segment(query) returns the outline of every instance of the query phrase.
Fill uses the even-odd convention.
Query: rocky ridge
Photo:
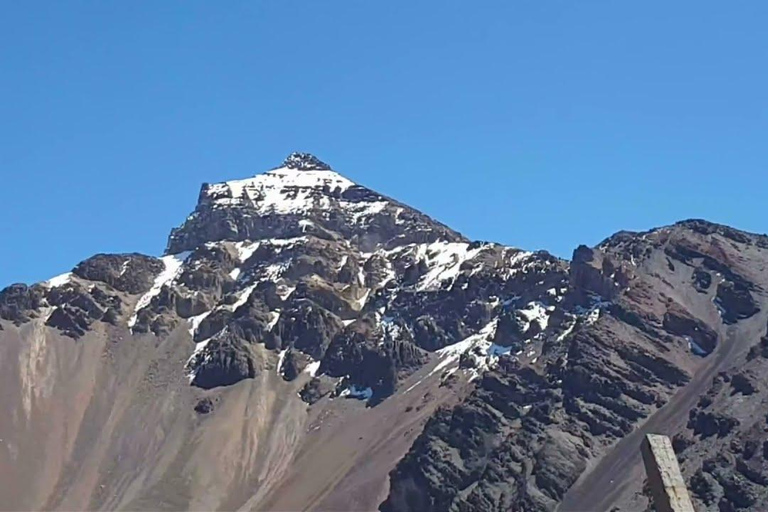
[[[347,180],[311,154],[294,153],[276,169],[249,179],[203,185],[196,210],[170,236],[165,257],[157,258],[135,254],[93,256],[64,275],[34,286],[14,285],[0,292],[0,337],[42,325],[75,343],[88,343],[96,335],[111,341],[135,338],[188,355],[156,378],[186,380],[195,392],[193,415],[224,419],[229,395],[249,381],[263,394],[275,393],[288,409],[301,400],[308,413],[338,415],[339,399],[356,399],[374,416],[378,410],[414,415],[406,401],[442,393],[430,406],[445,404],[407,434],[413,441],[396,460],[376,469],[377,490],[359,499],[387,510],[584,510],[597,506],[631,511],[648,505],[641,486],[630,478],[638,469],[633,439],[648,427],[674,434],[685,458],[684,470],[700,510],[753,510],[768,491],[761,435],[765,421],[763,383],[760,377],[765,354],[768,238],[701,221],[689,221],[643,233],[618,233],[594,248],[578,247],[571,262],[492,243],[475,242],[407,206]],[[212,508],[280,503],[281,474],[260,492],[233,503],[223,498]],[[130,504],[156,505],[166,499],[147,491]],[[285,461],[300,460],[303,441],[299,435]],[[113,508],[118,504],[91,494],[92,508]],[[340,480],[327,483],[341,489],[351,469]],[[187,508],[198,502],[181,500],[178,507]],[[66,484],[59,480],[57,487],[66,496]],[[232,500],[233,486],[221,491]],[[274,376],[285,384],[269,384]]]

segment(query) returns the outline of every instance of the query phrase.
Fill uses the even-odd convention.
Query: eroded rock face
[[[689,407],[668,403],[688,399],[686,389],[701,386],[697,371],[717,363],[712,359],[723,343],[740,343],[734,337],[721,341],[727,325],[740,325],[760,311],[754,293],[765,286],[766,278],[759,269],[766,257],[763,238],[707,226],[699,221],[645,233],[619,233],[595,249],[579,248],[574,255],[567,292],[559,304],[577,314],[566,335],[548,339],[534,367],[501,364],[486,373],[476,391],[460,405],[434,415],[410,451],[390,475],[390,491],[382,510],[554,510],[561,505],[563,510],[634,510],[645,508],[642,482],[627,485],[631,491],[605,498],[605,486],[625,485],[620,476],[599,466],[583,475],[589,459],[627,462],[637,451],[618,442],[635,434],[646,422],[653,425],[675,416],[695,437],[720,446],[745,427],[745,422],[711,397]],[[710,463],[693,478],[706,502],[735,510],[757,504],[756,484],[733,476],[733,464]],[[749,397],[759,394],[754,372],[739,372],[726,378],[717,392]],[[496,342],[518,348],[521,330],[514,316],[501,316]],[[716,272],[725,279],[724,290],[738,289],[745,293],[731,294],[728,309],[717,304],[717,289],[710,280]],[[750,352],[753,361],[763,361],[761,345]],[[746,342],[751,327],[744,323],[742,343]],[[683,436],[677,445],[693,449]],[[743,260],[745,252],[755,259],[750,263]],[[748,451],[755,454],[757,444],[753,441]],[[569,323],[567,314],[556,321]],[[746,492],[744,499],[733,498]]]
[[[14,284],[0,291],[0,318],[10,321],[18,325],[28,321],[35,317],[35,311],[43,305],[44,301],[44,289],[39,286],[30,287],[24,284]]]
[[[763,407],[766,388],[765,371],[768,361],[761,353],[761,348],[768,336],[762,329],[757,331],[760,338],[744,360],[727,366],[709,381],[695,407],[690,411],[687,426],[678,434],[676,446],[698,511],[716,511],[759,510],[768,495],[768,445],[765,441],[765,433],[768,428],[768,418]]]
[[[717,333],[704,322],[694,318],[679,308],[675,308],[666,312],[664,316],[663,323],[664,328],[669,332],[675,335],[687,337],[692,345],[696,347],[700,355],[708,355],[713,352],[717,345]]]
[[[716,297],[716,302],[721,308],[724,321],[730,325],[740,320],[748,318],[756,314],[760,310],[752,296],[747,286],[741,283],[735,283],[727,281],[723,281],[718,285]]]
[[[140,254],[98,254],[78,264],[73,270],[74,274],[86,280],[105,283],[113,289],[131,294],[138,294],[147,291],[151,286],[156,276],[163,268],[161,260]]]
[[[44,316],[46,325],[57,329],[67,336],[78,338],[88,331],[97,320],[113,324],[117,323],[124,307],[120,297],[96,286],[86,286],[74,280],[67,275],[63,281],[54,285],[34,285],[30,287],[22,284],[13,285],[0,292],[0,318],[10,321],[19,326],[34,319]]]
[[[259,370],[254,357],[248,346],[235,336],[225,336],[212,340],[209,344],[210,348],[195,366],[196,370],[192,383],[204,389],[208,389],[221,386],[231,385],[248,378],[254,378]]]
[[[468,243],[453,235],[449,241],[410,243],[388,250],[388,242],[367,253],[367,243],[343,239],[342,233],[320,239],[307,230],[302,236],[231,242],[208,242],[205,248],[220,247],[222,253],[236,254],[233,265],[213,265],[203,260],[213,257],[195,250],[182,268],[221,268],[236,278],[231,289],[208,311],[190,317],[195,342],[200,343],[226,336],[236,338],[242,346],[262,345],[271,350],[289,351],[281,367],[282,375],[292,381],[310,365],[358,390],[371,390],[373,404],[396,392],[399,383],[430,360],[429,353],[476,335],[493,324],[499,314],[515,315],[523,329],[519,342],[530,345],[528,358],[533,357],[533,347],[541,343],[568,277],[566,264],[546,253],[529,253],[492,244]],[[184,269],[181,277],[139,313],[137,325],[152,325],[153,316],[165,317],[172,304],[176,304],[177,316],[185,316],[178,311],[179,297],[211,295],[207,290],[189,291]],[[223,345],[208,343],[188,365],[193,375],[200,361]],[[237,367],[232,375],[249,375]],[[442,233],[442,226],[436,225],[435,234]],[[553,328],[562,330],[565,326],[553,323]],[[228,356],[220,361],[237,361]],[[214,283],[213,290],[225,290]],[[398,229],[409,230],[408,223]]]
[[[280,315],[278,322],[277,329],[282,344],[299,350],[316,359],[321,359],[331,342],[344,328],[342,321],[336,315],[307,299],[302,298],[293,302],[293,306]]]

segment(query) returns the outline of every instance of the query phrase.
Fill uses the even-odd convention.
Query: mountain
[[[67,273],[31,287],[17,283],[0,292],[0,450],[0,510],[527,510],[649,510],[638,444],[644,432],[667,433],[673,440],[698,511],[759,510],[768,493],[768,238],[695,219],[641,233],[620,232],[593,248],[577,247],[571,261],[492,243],[475,242],[406,205],[349,181],[313,155],[294,153],[278,168],[248,179],[203,185],[195,211],[170,234],[165,255],[96,254]]]

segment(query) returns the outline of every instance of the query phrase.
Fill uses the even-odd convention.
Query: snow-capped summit
[[[281,167],[299,170],[331,170],[330,166],[313,155],[309,153],[299,152],[293,152],[284,160]]]
[[[292,158],[293,154],[281,166],[268,172],[244,179],[204,185],[200,201],[210,202],[216,206],[250,206],[262,213],[275,213],[280,214],[301,213],[313,208],[319,200],[321,206],[327,203],[322,196],[338,196],[351,187],[356,186],[353,182],[331,170],[329,166],[315,159],[319,163],[315,168],[309,159]]]
[[[335,171],[328,165],[309,153],[291,153],[278,168],[248,178],[203,185],[197,207],[182,226],[172,232],[169,242],[168,254],[192,250],[205,243],[226,240],[231,241],[256,240],[268,238],[289,238],[303,235],[309,230],[348,238],[368,250],[383,246],[392,247],[415,242],[465,241],[461,235],[421,213],[376,192],[353,182]]]

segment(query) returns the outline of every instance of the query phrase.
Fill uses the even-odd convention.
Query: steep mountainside
[[[195,211],[170,236],[165,257],[157,258],[136,254],[95,255],[63,275],[33,286],[13,285],[0,292],[0,407],[0,507],[4,510],[433,510],[646,510],[638,448],[645,431],[673,434],[698,510],[757,510],[768,498],[768,379],[768,238],[701,221],[689,221],[643,233],[618,233],[593,249],[578,247],[571,262],[492,243],[474,242],[409,207],[349,181],[312,155],[295,153],[278,168],[248,179],[203,186]]]

